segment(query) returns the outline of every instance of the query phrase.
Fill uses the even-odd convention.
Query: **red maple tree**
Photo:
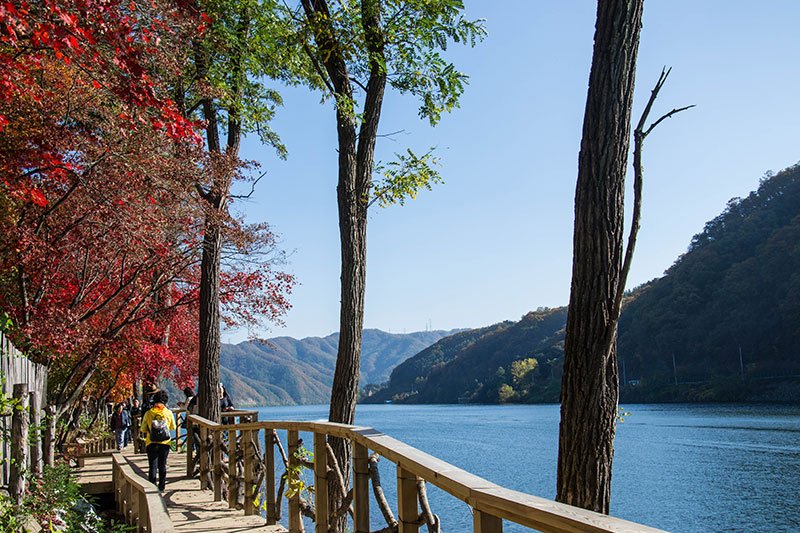
[[[0,4],[0,238],[0,308],[9,313],[16,325],[14,336],[31,357],[50,366],[51,399],[63,412],[87,390],[99,398],[136,380],[165,375],[185,384],[197,371],[197,305],[203,209],[196,195],[196,182],[209,165],[194,129],[199,125],[184,119],[180,104],[167,97],[179,64],[177,47],[188,31],[202,31],[183,5],[172,3],[44,0]],[[250,325],[264,317],[275,321],[288,307],[287,297],[294,278],[272,270],[273,261],[258,256],[274,249],[274,238],[266,227],[250,228],[230,216],[224,220],[228,258],[222,297],[230,324]]]

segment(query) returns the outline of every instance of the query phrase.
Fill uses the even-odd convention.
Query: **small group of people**
[[[126,447],[132,440],[131,428],[135,417],[140,417],[143,411],[137,398],[133,398],[132,401],[120,402],[113,406],[109,424],[111,429],[115,434],[117,449],[121,450]]]
[[[197,414],[197,397],[191,387],[187,387],[183,389],[185,397],[185,402],[178,402],[178,406],[185,409],[192,414]],[[232,411],[236,409],[228,392],[222,383],[220,382],[218,392],[221,412]]]
[[[115,405],[110,424],[115,433],[118,450],[125,448],[132,438],[129,430],[137,417],[141,417],[140,432],[144,437],[149,468],[148,479],[163,492],[165,488],[167,465],[167,459],[171,448],[172,432],[176,430],[174,413],[166,406],[169,399],[167,392],[149,386],[144,392],[142,405],[136,397],[129,402],[122,402]],[[191,413],[197,413],[197,397],[190,386],[183,389],[185,400],[177,405]],[[220,383],[219,388],[220,410],[224,412],[236,410],[232,400],[224,386]]]

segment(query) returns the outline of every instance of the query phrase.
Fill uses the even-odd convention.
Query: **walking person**
[[[126,433],[126,446],[128,442],[134,442],[134,451],[139,453],[138,436],[134,436],[134,431],[140,426],[142,414],[143,414],[140,404],[139,399],[134,397],[132,400],[129,412],[131,420],[131,426]]]
[[[130,413],[132,417],[141,417],[142,413],[142,408],[141,410],[139,399],[137,398],[133,398]]]
[[[145,434],[145,443],[149,466],[149,481],[157,485],[159,490],[163,492],[165,488],[167,459],[171,447],[172,431],[176,430],[174,415],[166,406],[169,397],[165,391],[157,391],[153,396],[154,406],[143,415],[140,431]]]
[[[115,434],[116,442],[118,451],[127,446],[126,435],[131,424],[131,420],[129,414],[124,408],[124,403],[118,403],[116,405],[110,421],[110,425]]]

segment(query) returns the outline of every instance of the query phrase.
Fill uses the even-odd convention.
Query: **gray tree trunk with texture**
[[[615,428],[619,389],[616,353],[616,332],[618,317],[615,300],[620,288],[623,259],[624,223],[624,188],[629,145],[631,113],[636,63],[644,0],[599,0],[593,54],[583,129],[575,201],[574,253],[570,302],[567,323],[562,384],[557,486],[557,501],[608,514],[609,507]]]

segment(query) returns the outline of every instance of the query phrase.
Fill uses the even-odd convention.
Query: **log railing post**
[[[44,464],[51,467],[54,466],[55,451],[54,448],[56,429],[56,407],[53,405],[48,405],[45,410],[46,416],[46,425],[43,442],[43,456]]]
[[[490,515],[476,509],[473,509],[473,527],[474,533],[502,533],[503,528],[501,519],[495,516]]]
[[[198,452],[200,461],[200,488],[203,490],[208,488],[208,475],[209,471],[207,447],[207,436],[208,428],[204,425],[200,425],[200,439]]]
[[[354,499],[354,529],[355,533],[370,533],[369,514],[369,474],[368,451],[367,447],[359,444],[353,440],[353,461],[354,479],[353,483]]]
[[[238,501],[238,471],[237,462],[238,458],[237,441],[237,432],[234,430],[227,429],[228,439],[228,477],[227,492],[229,508],[235,508]]]
[[[29,391],[30,426],[31,430],[30,447],[30,471],[33,476],[39,477],[42,471],[41,452],[41,419],[40,415],[38,391]]]
[[[253,444],[253,430],[245,430],[241,432],[241,443],[244,465],[244,512],[247,517],[255,513],[254,498],[254,490],[255,481],[254,477],[255,457],[255,447]]]
[[[328,533],[329,510],[327,464],[327,442],[325,433],[314,433],[314,460],[315,514],[315,533]]]
[[[274,430],[267,428],[265,432],[264,464],[265,462],[265,491],[266,513],[267,525],[275,525],[277,522],[276,495],[275,460],[275,454],[274,450],[275,442],[275,435]]]
[[[12,417],[12,461],[10,466],[9,493],[17,508],[21,505],[26,488],[26,481],[28,461],[28,428],[29,422],[28,401],[28,384],[22,383],[13,385],[13,398],[17,403],[14,407]]]
[[[419,529],[419,515],[417,495],[417,477],[413,474],[398,466],[397,471],[398,514],[399,526],[399,533],[418,533]]]
[[[117,493],[117,489],[119,481],[118,476],[118,470],[117,463],[113,455],[112,457],[112,489],[114,497],[115,507],[117,513],[119,514],[119,506]]]
[[[221,431],[215,430],[213,432],[212,447],[213,482],[214,501],[222,501],[222,479],[223,469],[222,448],[222,444],[221,440],[222,436]]]
[[[125,516],[126,523],[132,524],[132,494],[134,490],[132,484],[126,480],[125,486],[125,490],[124,494],[125,502],[124,506]]]
[[[139,524],[140,520],[140,492],[131,484],[132,488],[131,489],[131,524]]]
[[[192,477],[194,473],[193,453],[194,441],[192,423],[187,414],[186,421],[186,428],[187,432],[186,437],[186,468],[187,466],[186,475],[188,477]]]
[[[300,494],[294,494],[289,500],[288,509],[289,533],[301,533],[303,530],[302,520],[300,510]],[[296,455],[299,449],[299,436],[297,430],[288,430],[288,457],[290,469],[296,470],[299,465]]]
[[[150,516],[146,493],[139,493],[138,497],[139,501],[138,506],[139,519],[137,521],[137,532],[151,532],[150,521]]]

